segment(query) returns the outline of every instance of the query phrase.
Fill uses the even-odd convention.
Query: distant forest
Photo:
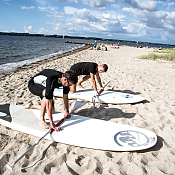
[[[75,36],[59,35],[52,35],[36,34],[23,33],[9,32],[11,33],[4,32],[0,32],[0,35],[5,35],[20,36],[28,36],[43,37],[52,37],[57,38],[61,38],[65,37],[63,38],[79,39],[95,40],[110,41],[120,42],[124,42],[137,43],[137,41],[133,41],[121,40],[111,39],[107,39],[92,37],[83,37]],[[154,43],[144,42],[138,41],[138,43],[143,44],[149,44],[160,45],[171,46],[175,46],[175,45],[165,44],[158,43]]]

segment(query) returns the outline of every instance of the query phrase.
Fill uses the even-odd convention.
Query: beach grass
[[[154,60],[158,59],[170,61],[175,61],[175,52],[174,48],[168,48],[166,49],[153,51],[157,53],[151,53],[147,55],[143,55],[138,58],[143,59],[150,59]]]

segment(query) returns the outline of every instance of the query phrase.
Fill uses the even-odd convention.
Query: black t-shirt
[[[97,63],[89,62],[82,62],[75,64],[70,68],[76,73],[78,74],[76,75],[90,75],[90,73],[94,74],[94,76],[97,72],[96,67],[97,69],[98,64]]]
[[[37,83],[42,85],[47,88],[46,89],[45,95],[46,99],[51,99],[53,98],[53,94],[54,88],[60,88],[58,87],[63,86],[63,94],[68,94],[69,92],[69,87],[64,87],[61,82],[61,78],[63,73],[52,69],[46,69],[42,71],[33,77],[34,83]]]

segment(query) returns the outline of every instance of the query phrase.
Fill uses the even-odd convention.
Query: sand
[[[68,54],[63,57],[55,58],[26,66],[10,73],[4,75],[0,75],[0,103],[8,103],[20,105],[25,105],[31,101],[35,104],[40,104],[40,99],[30,93],[27,87],[27,83],[30,78],[43,69],[50,68],[64,72],[70,68],[72,64],[83,61],[91,61],[100,64],[104,63],[108,64],[109,68],[108,72],[100,75],[104,86],[110,79],[110,83],[105,90],[115,90],[139,95],[147,99],[144,102],[135,104],[111,105],[113,104],[97,104],[95,109],[92,103],[88,103],[80,109],[74,112],[75,114],[125,124],[142,128],[155,132],[158,138],[157,144],[153,147],[146,150],[131,152],[114,152],[90,149],[77,147],[54,142],[46,140],[43,140],[35,147],[15,165],[13,171],[8,170],[5,165],[12,163],[40,138],[38,138],[0,125],[1,132],[0,149],[0,174],[6,175],[23,174],[30,175],[37,174],[46,175],[44,174],[75,175],[96,175],[100,174],[107,175],[139,175],[143,174],[152,175],[162,175],[166,174],[171,175],[175,174],[175,70],[172,62],[157,60],[158,61],[137,59],[141,55],[146,55],[155,49],[149,48],[138,48],[122,46],[118,49],[114,49],[108,45],[108,51],[100,51],[87,49],[73,54]],[[58,97],[55,101],[57,111],[64,112],[63,100]],[[90,80],[82,85],[87,88],[93,88]],[[75,100],[70,100],[70,111],[73,107]]]

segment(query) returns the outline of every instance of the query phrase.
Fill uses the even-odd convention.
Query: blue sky
[[[96,37],[110,39],[128,40],[167,44],[171,44],[175,45],[175,4],[174,0],[117,0],[60,0],[0,0],[0,32],[21,32],[45,34],[68,35],[73,36]]]

